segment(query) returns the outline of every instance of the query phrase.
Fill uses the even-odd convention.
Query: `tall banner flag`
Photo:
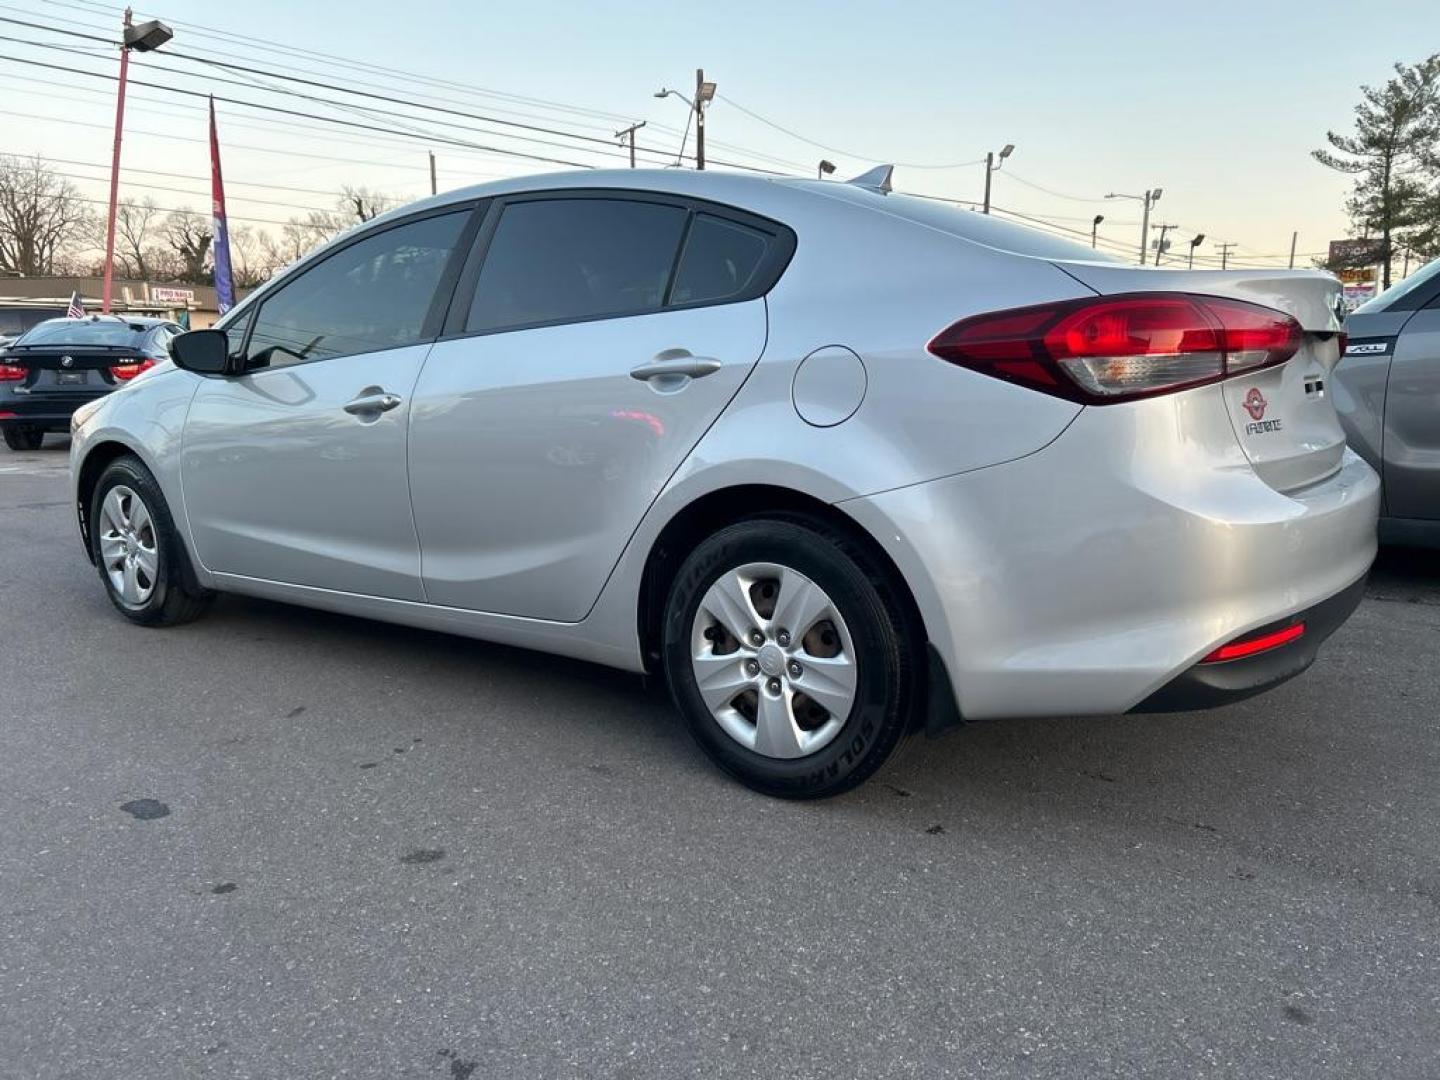
[[[214,280],[217,298],[217,309],[222,315],[234,305],[234,297],[226,212],[213,96],[209,101],[210,142],[212,173],[212,197]]]

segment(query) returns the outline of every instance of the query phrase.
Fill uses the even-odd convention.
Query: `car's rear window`
[[[126,347],[139,346],[150,327],[111,319],[85,321],[62,319],[35,326],[15,342],[15,346],[45,345],[114,346]]]
[[[1121,263],[1125,260],[1097,251],[1084,243],[999,217],[963,209],[944,201],[892,193],[884,195],[853,185],[811,181],[804,185],[829,196],[845,200],[1005,252],[1049,260]]]

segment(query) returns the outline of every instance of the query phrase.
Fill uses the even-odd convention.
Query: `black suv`
[[[169,359],[169,341],[184,329],[174,323],[151,317],[96,316],[52,319],[34,326],[0,352],[0,431],[11,450],[34,450],[40,447],[45,432],[68,432],[71,414],[83,403],[104,395],[161,361]]]

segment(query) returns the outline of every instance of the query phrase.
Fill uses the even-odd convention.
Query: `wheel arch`
[[[881,544],[860,524],[836,506],[791,488],[761,484],[745,484],[719,488],[697,497],[675,512],[653,541],[642,573],[637,606],[637,625],[643,661],[648,671],[658,670],[663,612],[670,586],[684,558],[696,543],[720,528],[746,518],[783,514],[805,516],[843,535],[860,545],[886,580],[921,642],[930,641],[919,606],[901,571]]]
[[[123,456],[132,455],[143,461],[141,455],[132,447],[116,439],[106,438],[88,448],[77,472],[75,489],[76,509],[82,539],[87,557],[94,564],[90,530],[90,512],[94,491],[103,472],[112,462]]]

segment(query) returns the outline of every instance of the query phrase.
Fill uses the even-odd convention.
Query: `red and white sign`
[[[195,291],[191,289],[168,286],[150,286],[149,291],[151,302],[163,303],[188,304],[195,302]]]

